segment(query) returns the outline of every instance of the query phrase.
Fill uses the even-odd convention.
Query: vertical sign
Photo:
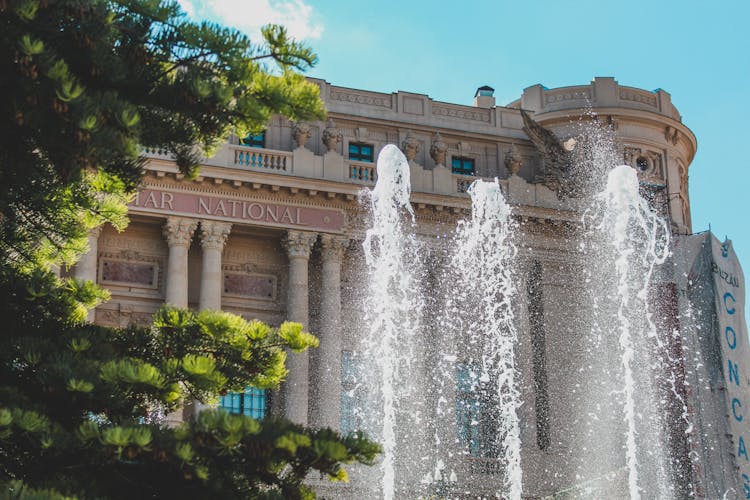
[[[729,427],[732,434],[740,484],[743,489],[740,498],[750,498],[750,347],[745,319],[745,287],[743,273],[736,255],[729,240],[722,243],[712,235],[711,239],[712,259],[711,269],[713,277],[718,327],[717,335],[721,348],[729,418]]]

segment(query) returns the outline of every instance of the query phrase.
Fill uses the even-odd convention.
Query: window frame
[[[375,145],[370,143],[360,142],[349,142],[347,146],[348,156],[349,161],[355,161],[369,163],[373,163],[375,156]],[[362,147],[366,147],[370,149],[369,155],[362,155]],[[356,158],[352,156],[352,148],[358,148],[358,150],[355,154]]]
[[[497,423],[493,420],[497,403],[491,392],[496,385],[492,382],[480,382],[480,375],[482,368],[476,364],[460,363],[455,367],[456,387],[455,407],[456,415],[455,421],[456,437],[458,442],[471,458],[496,458],[500,448],[498,440]]]
[[[451,156],[451,172],[454,174],[468,176],[476,176],[476,159],[471,157],[463,156]],[[471,168],[466,170],[465,164],[470,164]],[[456,162],[460,163],[459,167],[456,166]]]
[[[262,389],[251,386],[247,386],[243,392],[228,392],[226,395],[220,396],[218,407],[232,414],[236,414],[248,416],[257,420],[264,420],[268,414],[269,402],[269,397],[267,389]],[[262,401],[262,407],[254,403]]]
[[[264,130],[258,134],[249,134],[244,138],[240,138],[239,141],[240,145],[253,148],[266,148],[266,130]]]
[[[362,373],[362,368],[361,360],[354,351],[346,350],[341,350],[341,403],[339,427],[341,434],[345,435],[351,433],[361,430],[364,424],[362,415],[357,410],[362,407],[364,399],[364,389],[361,383]]]

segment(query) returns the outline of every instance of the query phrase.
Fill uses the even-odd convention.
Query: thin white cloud
[[[260,27],[270,23],[284,25],[292,37],[299,40],[308,39],[318,39],[322,35],[323,27],[312,7],[303,0],[207,0],[198,15],[214,18],[223,24],[234,27],[246,33],[252,38],[259,37]],[[190,0],[179,0],[184,9],[190,14],[189,9],[196,10]]]
[[[185,13],[190,17],[195,18],[196,14],[196,10],[194,5],[191,0],[177,0],[177,2]]]

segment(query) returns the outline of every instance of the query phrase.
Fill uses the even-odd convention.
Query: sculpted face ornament
[[[329,119],[327,126],[324,130],[322,134],[322,141],[326,147],[328,152],[336,152],[339,143],[343,140],[343,136],[342,132],[339,128],[335,127],[333,121]]]
[[[411,133],[408,133],[405,139],[402,143],[402,147],[401,148],[408,161],[413,161],[418,153],[420,148],[420,141],[413,137]]]
[[[505,158],[505,162],[506,168],[510,171],[512,175],[518,175],[522,166],[522,160],[519,152],[517,147],[514,142],[506,153]]]
[[[440,134],[436,132],[436,134],[431,145],[429,153],[436,165],[441,166],[445,166],[446,157],[447,149],[447,144],[441,140]]]
[[[297,148],[301,148],[305,146],[312,134],[310,125],[305,123],[294,123],[292,131],[293,138],[296,144]]]

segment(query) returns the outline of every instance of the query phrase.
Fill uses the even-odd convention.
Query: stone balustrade
[[[455,179],[456,193],[461,194],[467,193],[469,187],[478,177],[455,174],[453,174],[453,178]]]
[[[148,158],[170,160],[174,160],[173,156],[163,147],[141,147],[141,155]]]
[[[257,148],[238,146],[230,146],[234,151],[234,165],[241,167],[248,167],[253,170],[268,171],[275,173],[289,174],[292,173],[292,154],[288,152]]]
[[[349,167],[348,171],[349,173],[349,178],[352,182],[365,184],[368,185],[375,185],[377,178],[377,174],[376,165],[373,163],[350,161],[348,161]]]

